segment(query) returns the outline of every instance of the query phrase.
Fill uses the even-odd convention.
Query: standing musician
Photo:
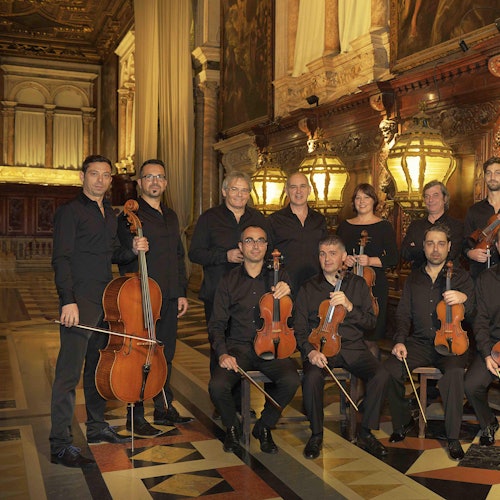
[[[464,225],[465,240],[464,245],[464,252],[470,263],[470,271],[474,281],[483,270],[498,263],[499,261],[499,256],[496,245],[492,244],[490,248],[476,248],[476,241],[470,236],[477,230],[481,231],[485,229],[496,215],[500,214],[500,157],[494,156],[485,161],[483,165],[484,178],[486,183],[487,191],[487,197],[471,206],[467,212]]]
[[[495,444],[495,434],[499,427],[498,420],[488,404],[488,388],[492,381],[499,378],[500,358],[500,310],[500,263],[480,274],[476,281],[475,291],[476,295],[476,313],[473,330],[476,342],[477,352],[466,374],[465,381],[465,392],[468,400],[473,407],[481,427],[480,445],[489,446]],[[497,231],[495,243],[497,250],[500,251],[500,232]]]
[[[270,236],[274,247],[280,251],[284,258],[284,266],[292,281],[292,291],[295,295],[303,283],[319,271],[318,260],[318,241],[327,234],[326,219],[322,214],[308,206],[307,199],[312,189],[306,176],[298,171],[290,175],[287,180],[285,189],[290,203],[285,207],[269,216]]]
[[[363,183],[356,186],[352,196],[352,208],[356,214],[353,218],[345,220],[339,225],[337,233],[343,241],[348,252],[346,263],[348,267],[353,267],[356,263],[362,266],[370,266],[375,272],[375,283],[372,290],[379,306],[379,311],[375,327],[365,333],[365,340],[374,356],[380,359],[380,354],[377,341],[385,337],[386,331],[386,315],[389,286],[385,271],[388,268],[396,265],[398,260],[398,253],[395,232],[390,222],[381,218],[375,214],[379,201],[375,190],[371,184]],[[363,255],[354,255],[358,252],[361,234],[364,230],[368,235],[367,241]]]
[[[140,251],[148,249],[147,238],[133,238],[132,250],[119,247],[117,232],[117,220],[111,205],[104,197],[112,182],[112,165],[109,159],[98,155],[86,157],[83,163],[80,178],[83,184],[83,190],[75,199],[60,207],[55,215],[52,263],[55,274],[55,281],[60,303],[60,347],[52,390],[50,443],[51,461],[69,467],[87,466],[95,461],[81,455],[80,449],[74,446],[71,428],[74,413],[75,391],[84,365],[83,383],[87,416],[87,439],[90,444],[104,441],[112,443],[124,443],[131,440],[127,437],[121,437],[104,420],[106,400],[96,391],[95,374],[99,358],[99,351],[107,345],[107,335],[75,328],[79,324],[100,327],[105,326],[102,299],[105,287],[113,279],[111,264],[130,261]]]
[[[371,429],[378,429],[381,408],[384,401],[385,387],[389,376],[380,363],[374,356],[363,341],[364,331],[374,327],[376,320],[368,287],[363,278],[357,275],[349,274],[344,277],[339,291],[334,291],[339,278],[338,274],[346,260],[347,254],[342,240],[337,236],[327,236],[319,241],[319,261],[322,272],[308,280],[301,288],[296,299],[294,318],[294,326],[297,343],[302,355],[304,374],[302,385],[304,406],[309,419],[312,434],[304,450],[305,457],[311,459],[318,458],[322,446],[324,413],[323,408],[324,372],[323,368],[327,363],[331,368],[338,367],[345,368],[365,381],[366,387],[363,418],[357,444],[375,456],[387,455],[387,449],[371,434]],[[341,350],[336,356],[328,358],[308,341],[310,333],[319,323],[318,311],[321,302],[329,299],[332,306],[345,308],[346,314],[338,329],[341,339]]]
[[[222,193],[224,200],[220,205],[209,209],[200,216],[196,224],[189,249],[189,257],[191,261],[203,266],[203,280],[199,295],[200,299],[204,302],[205,316],[208,325],[212,311],[216,289],[220,280],[225,273],[241,265],[243,261],[243,256],[238,243],[242,230],[250,225],[257,225],[265,227],[267,223],[263,214],[257,210],[247,205],[252,187],[250,177],[244,172],[231,171],[224,179],[222,185]],[[215,354],[211,350],[210,357],[210,374],[219,363]]]
[[[162,392],[153,398],[154,404],[154,423],[158,425],[172,425],[190,422],[193,418],[180,415],[173,404],[174,395],[170,386],[172,370],[172,363],[175,353],[177,333],[177,320],[186,313],[189,304],[186,297],[187,279],[184,258],[185,254],[180,235],[178,218],[175,212],[161,201],[167,186],[165,163],[157,159],[151,159],[144,162],[140,169],[137,182],[141,192],[137,214],[142,223],[143,234],[149,241],[149,250],[146,257],[149,276],[157,282],[160,287],[162,295],[162,304],[159,319],[156,324],[156,338],[163,342],[167,368],[167,376],[164,388],[167,407]],[[134,432],[141,436],[152,436],[161,432],[145,421],[143,402],[138,402],[134,410]],[[129,228],[126,215],[121,214],[118,220],[118,235],[123,245],[130,247],[133,241],[133,236]],[[130,263],[120,266],[120,274],[138,272],[138,262],[136,258]],[[127,429],[131,430],[130,413],[127,420]]]
[[[412,221],[409,226],[401,246],[401,255],[404,260],[411,262],[411,269],[419,269],[425,262],[425,255],[423,247],[424,234],[427,229],[437,224],[444,224],[450,229],[451,235],[451,247],[448,259],[453,261],[455,265],[459,265],[459,258],[462,253],[463,236],[464,232],[463,227],[463,222],[448,215],[447,210],[449,209],[450,195],[445,185],[437,179],[429,182],[424,186],[423,191],[424,203],[428,212],[427,216]]]
[[[262,295],[271,290],[275,299],[280,299],[290,294],[289,278],[283,269],[279,269],[279,281],[272,287],[272,272],[263,264],[267,249],[267,235],[263,228],[256,226],[249,226],[242,232],[238,247],[243,257],[243,264],[229,272],[221,279],[215,295],[213,313],[208,325],[209,339],[219,361],[212,374],[209,384],[209,391],[212,401],[219,412],[227,430],[223,448],[227,452],[233,452],[239,448],[240,426],[232,393],[232,389],[240,382],[241,378],[238,367],[244,370],[259,370],[272,380],[273,384],[269,384],[269,395],[283,408],[291,401],[300,383],[294,362],[289,358],[265,360],[259,357],[254,350],[253,342],[261,322],[260,318],[259,301]],[[253,436],[260,440],[260,450],[266,453],[276,453],[278,449],[272,438],[271,432],[282,412],[266,401],[263,411],[252,432]]]
[[[392,355],[384,362],[384,367],[392,376],[388,386],[388,397],[393,426],[393,432],[388,441],[393,442],[402,441],[409,430],[414,426],[405,392],[406,371],[403,362],[405,358],[410,371],[420,366],[436,366],[443,374],[438,384],[444,406],[446,435],[448,439],[448,449],[452,459],[461,459],[464,455],[459,439],[463,406],[464,384],[464,372],[467,360],[467,353],[457,356],[440,354],[435,348],[434,342],[439,323],[436,308],[441,299],[449,306],[464,304],[466,314],[471,314],[474,306],[473,283],[468,273],[460,268],[454,268],[450,284],[450,289],[446,291],[446,263],[451,245],[451,238],[449,228],[443,225],[434,225],[426,230],[423,243],[426,262],[418,269],[412,271],[406,280],[396,313],[396,330]]]

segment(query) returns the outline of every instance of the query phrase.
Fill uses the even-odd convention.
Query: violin
[[[448,356],[465,354],[469,346],[469,340],[466,332],[462,329],[461,322],[464,318],[464,308],[463,304],[447,305],[443,299],[438,304],[436,310],[438,318],[441,324],[441,328],[436,332],[434,344],[437,352],[442,355]],[[451,280],[453,272],[453,265],[452,261],[447,261],[446,287],[446,291],[451,290]]]
[[[291,315],[293,304],[292,300],[288,295],[279,299],[274,298],[272,293],[268,292],[261,297],[259,302],[260,316],[264,322],[262,328],[257,331],[254,341],[254,348],[257,355],[266,360],[287,358],[292,355],[296,348],[296,341],[293,329],[288,326],[288,319]],[[274,288],[277,284],[281,253],[276,249],[272,252],[274,275]]]
[[[500,228],[500,214],[495,214],[488,219],[487,226],[483,229],[478,229],[473,232],[469,237],[469,238],[474,244],[475,249],[479,248],[480,249],[486,250],[494,244],[497,232]]]
[[[128,403],[133,403],[152,398],[161,392],[166,381],[167,367],[162,343],[157,341],[155,333],[156,323],[160,316],[162,301],[161,290],[157,282],[148,276],[145,251],[139,251],[139,272],[115,278],[106,287],[102,298],[105,318],[111,329],[124,335],[133,332],[133,336],[111,334],[106,348],[100,350],[100,357],[95,376],[96,386],[103,399],[115,399]],[[124,212],[131,227],[131,232],[143,237],[141,222],[135,213],[139,208],[136,200],[128,200],[124,206]]]
[[[322,353],[327,357],[331,357],[337,355],[341,347],[341,337],[338,332],[338,328],[345,318],[346,314],[346,309],[343,305],[333,306],[330,303],[330,299],[326,299],[320,303],[318,314],[320,321],[319,325],[311,332],[308,338],[309,343],[313,345],[315,349]],[[336,273],[337,280],[335,285],[334,292],[340,291],[342,280],[346,271],[345,266]]]
[[[379,313],[379,306],[377,298],[373,294],[373,287],[376,281],[376,274],[373,268],[369,266],[364,266],[356,262],[353,269],[354,274],[358,275],[363,277],[369,288],[373,311],[377,317]],[[361,236],[359,242],[359,255],[363,255],[365,247],[368,242],[369,238],[367,230],[361,230]]]

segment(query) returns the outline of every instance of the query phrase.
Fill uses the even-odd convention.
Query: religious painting
[[[220,106],[220,128],[226,135],[232,135],[248,129],[252,126],[265,121],[272,117],[273,94],[272,90],[273,70],[273,34],[274,2],[270,0],[223,0],[221,4],[222,50]]]
[[[391,0],[390,14],[391,18],[391,69],[396,71],[408,69],[437,59],[451,53],[461,51],[459,43],[462,39],[471,44],[499,34],[494,21],[500,17],[500,4],[498,0]]]

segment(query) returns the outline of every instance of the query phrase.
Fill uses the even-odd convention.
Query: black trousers
[[[467,361],[467,353],[460,356],[442,356],[435,349],[433,344],[418,342],[410,336],[405,343],[407,351],[407,363],[410,371],[420,366],[432,366],[437,368],[444,374],[438,382],[438,386],[444,406],[446,435],[448,439],[459,439],[463,410],[464,386],[464,373]],[[394,430],[399,429],[409,422],[411,418],[410,408],[405,397],[405,382],[408,377],[404,364],[392,355],[384,363],[384,367],[391,375],[387,393]]]
[[[76,388],[79,382],[83,366],[83,385],[87,417],[87,436],[95,435],[108,426],[104,419],[106,401],[98,392],[95,383],[95,374],[100,355],[99,350],[106,347],[108,339],[107,334],[93,333],[76,328],[60,327],[60,348],[56,365],[55,377],[52,389],[51,410],[51,431],[49,436],[51,453],[57,453],[62,449],[72,444],[71,426],[74,413]],[[101,321],[98,327],[107,327]]]
[[[266,389],[270,396],[283,408],[290,402],[295,394],[300,382],[295,363],[290,359],[264,360],[257,356],[252,346],[247,345],[229,346],[228,353],[236,358],[239,366],[245,371],[259,370],[274,382],[266,385]],[[227,370],[217,365],[215,368],[209,383],[209,392],[213,403],[221,415],[222,422],[226,427],[238,425],[235,402],[232,393],[233,388],[241,382],[241,375],[231,370]],[[261,423],[266,426],[274,427],[282,413],[266,400],[261,417]]]
[[[366,385],[366,392],[364,402],[365,409],[363,415],[362,426],[371,429],[378,429],[381,410],[385,400],[385,394],[389,375],[380,363],[367,348],[361,340],[350,347],[342,347],[338,355],[328,358],[328,363],[331,368],[344,368],[364,381]],[[310,427],[313,434],[321,434],[323,430],[324,416],[323,399],[325,382],[324,377],[327,372],[323,369],[311,364],[307,359],[303,363],[304,376],[302,384],[304,406],[310,423]]]
[[[465,393],[468,400],[472,406],[482,429],[483,429],[495,421],[495,415],[488,404],[488,389],[492,381],[497,378],[492,373],[487,370],[484,358],[478,353],[476,353],[472,362],[466,373],[465,380]]]

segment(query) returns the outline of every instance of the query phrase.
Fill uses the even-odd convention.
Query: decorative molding
[[[297,109],[303,108],[306,97],[313,94],[319,96],[321,104],[330,103],[343,96],[359,92],[359,87],[375,80],[389,79],[390,75],[388,67],[388,57],[389,41],[387,29],[380,28],[358,38],[351,43],[353,50],[347,53],[338,54],[334,53],[327,54],[308,65],[309,71],[298,77],[286,76],[273,82],[275,89],[275,116],[285,116]]]
[[[80,170],[70,170],[43,168],[19,166],[0,166],[0,183],[18,183],[25,184],[75,186],[81,186],[80,174]]]
[[[222,162],[227,173],[236,170],[245,172],[251,175],[255,170],[257,165],[258,155],[258,148],[255,140],[255,136],[244,133],[242,133],[214,144],[214,149],[222,154]]]

